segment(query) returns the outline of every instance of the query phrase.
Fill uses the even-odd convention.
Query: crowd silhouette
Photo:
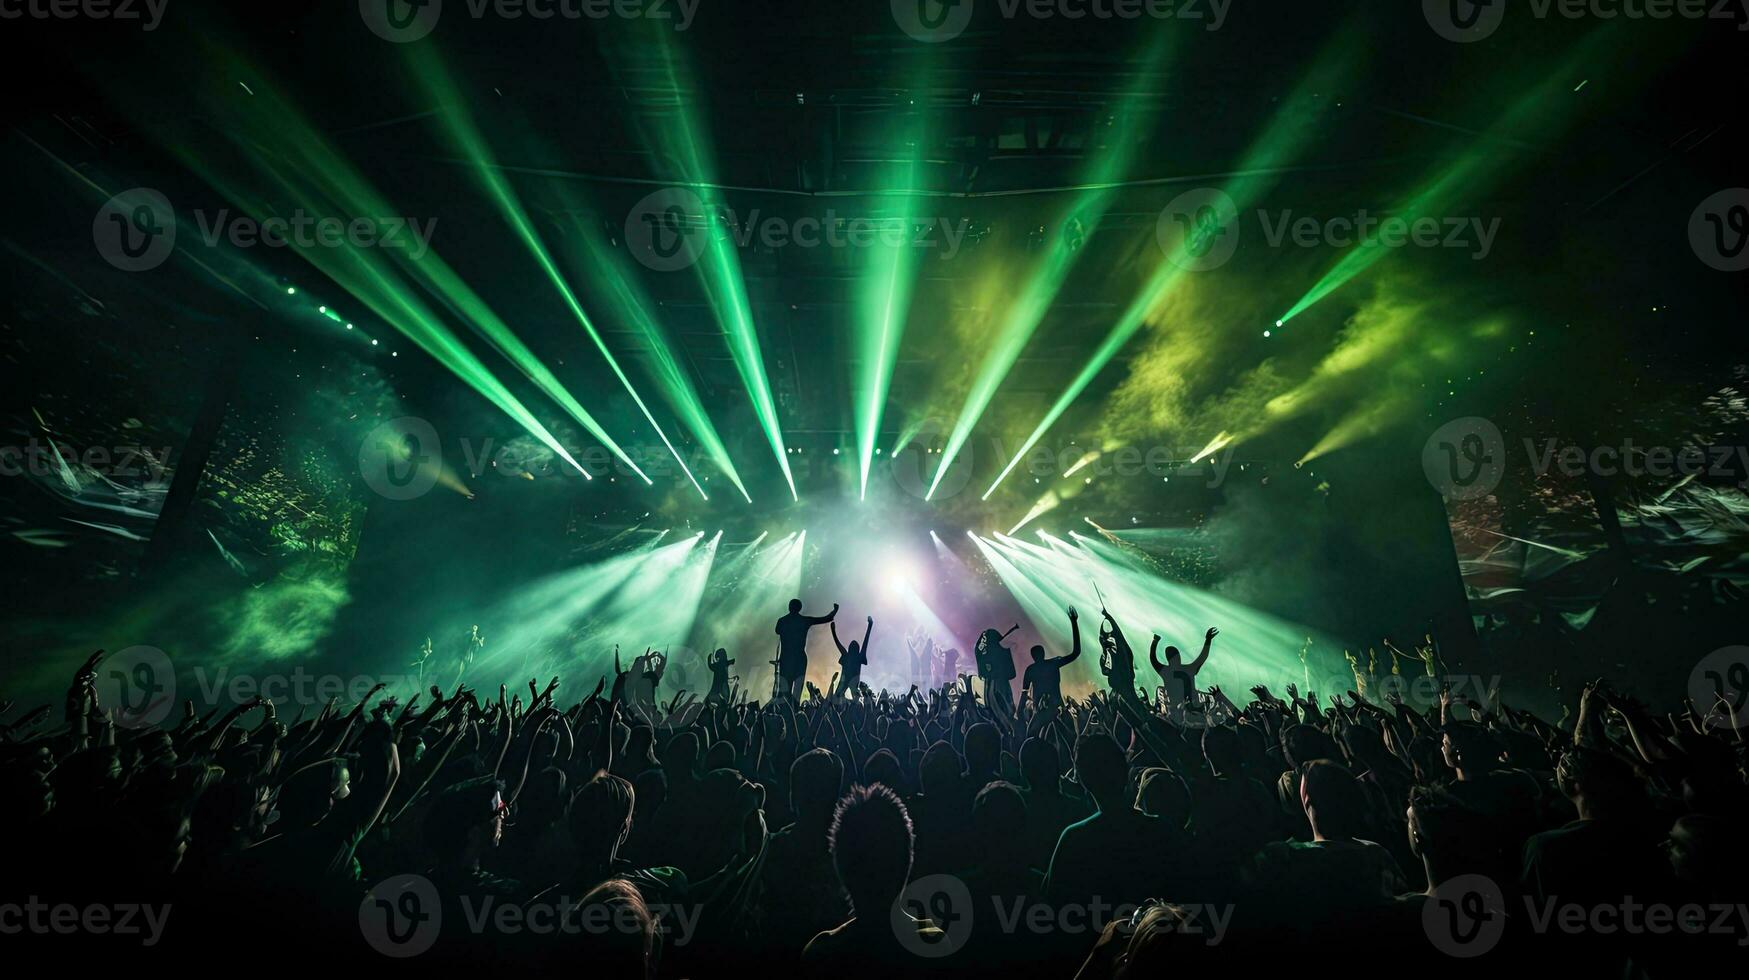
[[[1550,722],[1497,698],[1485,704],[1445,689],[1420,707],[1396,695],[1253,687],[1243,702],[1195,684],[1219,631],[1211,627],[1193,661],[1155,636],[1148,655],[1159,684],[1139,686],[1133,650],[1113,614],[1101,609],[1099,664],[1106,689],[1067,697],[1059,675],[1082,653],[1078,612],[1066,609],[1074,646],[1059,658],[1033,645],[1017,697],[1007,631],[984,630],[970,659],[976,676],[957,674],[959,655],[918,634],[890,654],[914,679],[909,691],[873,690],[860,679],[876,629],[839,643],[835,615],[804,616],[799,599],[778,622],[773,696],[755,699],[724,648],[708,654],[709,691],[662,690],[667,655],[651,649],[574,692],[562,678],[484,693],[466,686],[312,707],[287,720],[261,698],[202,715],[190,703],[158,725],[138,725],[98,697],[101,653],[77,669],[62,709],[0,714],[1,821],[12,844],[0,893],[0,929],[87,954],[263,957],[288,970],[420,955],[463,967],[588,970],[605,977],[962,975],[1115,978],[1234,963],[1455,974],[1492,962],[1545,962],[1598,975],[1670,976],[1698,951],[1747,945],[1744,742],[1728,704],[1658,714],[1600,680],[1586,684],[1569,721]],[[824,692],[808,681],[807,633],[825,623],[833,635],[838,671]],[[116,908],[156,908],[152,940],[115,928]]]

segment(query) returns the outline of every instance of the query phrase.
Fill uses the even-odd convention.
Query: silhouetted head
[[[1344,765],[1325,759],[1308,761],[1301,769],[1300,800],[1317,839],[1328,840],[1346,840],[1364,835],[1368,809],[1367,800],[1361,785]]]
[[[1143,812],[1160,818],[1171,829],[1180,830],[1188,823],[1191,811],[1191,799],[1189,789],[1180,777],[1168,769],[1156,767],[1144,771],[1139,784],[1138,806]]]
[[[1666,849],[1673,876],[1690,887],[1698,886],[1710,892],[1722,892],[1735,888],[1749,867],[1749,856],[1729,817],[1710,814],[1688,814],[1677,819],[1669,832]]]
[[[573,840],[584,853],[603,851],[610,855],[624,842],[630,831],[636,800],[632,783],[622,778],[600,770],[580,788],[572,801],[569,817],[569,828]]]
[[[1217,776],[1233,776],[1239,773],[1242,750],[1238,735],[1232,728],[1218,726],[1203,729],[1202,742],[1203,756]]]
[[[503,783],[488,776],[464,781],[450,787],[437,796],[423,823],[425,841],[443,864],[476,860],[480,852],[497,844],[501,837],[507,808],[502,797]]]
[[[604,971],[604,975],[647,978],[655,975],[654,957],[657,933],[657,922],[636,887],[626,880],[615,878],[597,885],[585,895],[575,913],[578,922],[611,922],[614,928],[577,930],[583,937],[583,960]]]
[[[1599,815],[1613,816],[1632,813],[1645,803],[1644,789],[1628,766],[1615,757],[1596,749],[1578,747],[1565,752],[1555,770],[1557,787],[1579,808],[1582,819]]]
[[[905,793],[905,784],[903,773],[897,754],[886,747],[874,752],[869,758],[863,769],[863,776],[869,785],[878,784],[885,785],[896,793]]]
[[[562,817],[568,797],[566,772],[556,767],[549,766],[530,774],[517,800],[519,835],[533,836],[543,832]]]
[[[936,741],[926,749],[919,764],[919,776],[920,788],[925,795],[949,795],[956,789],[962,773],[962,765],[960,756],[947,741]]]
[[[725,768],[736,768],[738,754],[734,745],[726,740],[718,740],[711,745],[706,755],[704,767],[706,771]]]
[[[974,833],[979,841],[999,853],[1011,849],[1011,842],[1023,833],[1026,821],[1026,804],[1018,789],[1011,783],[999,780],[987,784],[975,797],[971,814]]]
[[[1169,664],[1176,665],[1180,664],[1182,655],[1180,650],[1174,645],[1169,645],[1164,648],[1164,657]]]
[[[815,748],[797,757],[790,769],[790,804],[799,818],[811,822],[828,820],[839,797],[844,765],[833,752],[822,748]]]
[[[1046,655],[1046,649],[1041,645],[1035,645],[1030,648],[1031,659],[1035,662],[1042,662]]]
[[[856,640],[851,640],[847,646],[848,653],[851,657],[855,657],[860,652],[860,643]]]
[[[964,738],[964,751],[968,770],[971,774],[981,776],[994,773],[1000,762],[1001,744],[1000,735],[994,725],[988,722],[979,722],[967,729]]]
[[[1296,766],[1315,759],[1337,758],[1342,755],[1334,740],[1318,729],[1305,724],[1293,724],[1282,731],[1280,739],[1288,764]]]
[[[1055,744],[1041,738],[1029,737],[1022,744],[1020,754],[1021,772],[1027,786],[1033,791],[1057,792],[1058,788],[1059,758]]]
[[[793,599],[789,602],[788,607],[790,613],[799,613],[802,608],[802,601],[799,599]]]
[[[1501,859],[1494,842],[1498,837],[1487,817],[1466,805],[1448,790],[1434,786],[1416,785],[1410,790],[1406,820],[1410,852],[1423,859],[1433,879],[1432,886],[1462,874],[1496,875],[1501,872]]]
[[[857,916],[883,916],[899,897],[909,877],[913,856],[913,827],[903,802],[892,790],[882,785],[868,787],[857,785],[838,802],[829,834],[830,848],[837,876],[848,894]]]
[[[665,767],[679,777],[691,778],[696,769],[699,751],[699,738],[694,732],[686,731],[678,734],[670,741],[663,753]]]
[[[1128,765],[1122,749],[1108,736],[1101,734],[1089,734],[1078,737],[1075,747],[1075,761],[1077,777],[1082,786],[1092,795],[1100,810],[1106,812],[1127,807]]]
[[[1444,727],[1442,745],[1443,759],[1449,767],[1471,777],[1500,768],[1504,747],[1500,740],[1483,726],[1473,722],[1451,722]]]

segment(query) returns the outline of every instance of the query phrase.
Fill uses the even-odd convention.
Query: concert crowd
[[[1554,722],[1497,697],[1476,701],[1434,676],[1426,699],[1357,672],[1355,690],[1325,692],[1259,685],[1242,694],[1196,683],[1220,632],[1211,627],[1193,657],[1160,640],[1138,655],[1114,615],[1102,610],[1094,639],[1102,688],[1066,697],[1059,674],[1081,655],[1082,622],[1070,608],[1071,650],[1015,649],[993,628],[964,656],[915,634],[875,656],[908,659],[909,690],[873,690],[861,679],[877,624],[842,642],[837,614],[804,615],[798,600],[778,623],[775,679],[751,691],[727,649],[702,656],[708,690],[665,689],[666,653],[614,656],[614,675],[529,680],[525,688],[433,687],[403,701],[376,690],[358,702],[280,708],[261,698],[203,714],[187,702],[150,725],[130,706],[101,703],[101,652],[73,675],[62,711],[4,706],[0,719],[0,822],[11,845],[0,887],[0,935],[91,963],[155,961],[272,973],[432,964],[635,978],[702,977],[1148,977],[1214,965],[1443,975],[1492,968],[1565,968],[1577,976],[1671,976],[1748,946],[1745,745],[1730,698],[1660,714],[1599,678]],[[837,668],[825,690],[807,680],[809,634],[830,631]]]

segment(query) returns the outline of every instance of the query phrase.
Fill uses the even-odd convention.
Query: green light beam
[[[505,413],[587,479],[594,478],[550,432],[426,305],[397,278],[377,250],[367,250],[346,245],[330,248],[293,246],[295,252],[482,396]],[[185,163],[224,196],[258,220],[273,215],[273,209],[206,164],[203,157],[172,146]],[[256,166],[267,180],[306,211],[331,214],[318,203],[320,199],[301,184],[284,176],[263,157],[255,157]]]
[[[728,235],[715,233],[713,217],[726,211],[720,192],[714,188],[714,166],[704,145],[708,131],[683,93],[697,90],[681,84],[682,73],[669,31],[658,31],[656,47],[659,69],[677,96],[671,120],[660,132],[673,158],[680,162],[690,186],[705,202],[706,248],[694,267],[724,334],[733,360],[794,500],[799,500],[788,459],[782,431],[734,242]]]
[[[1048,254],[1031,275],[1016,301],[1007,308],[987,349],[946,444],[925,500],[931,498],[1055,299],[1083,251],[1065,234],[1056,234]],[[1166,41],[1154,42],[1130,89],[1117,97],[1107,148],[1095,156],[1083,183],[1089,187],[1079,193],[1057,224],[1058,229],[1077,224],[1091,234],[1117,194],[1112,185],[1128,172],[1140,142],[1132,137],[1131,127],[1141,125],[1143,102],[1171,47]]]
[[[386,251],[536,384],[644,479],[642,472],[548,370],[428,246],[422,256],[410,255],[405,247],[365,249],[348,243],[300,245],[293,241],[295,250],[504,410],[580,472],[592,477],[421,303],[382,267]],[[220,127],[258,172],[303,211],[319,216],[345,215],[350,222],[375,221],[379,226],[397,212],[270,83],[260,82],[242,112],[235,111],[235,95],[220,96],[211,106],[226,122]],[[174,145],[172,151],[234,201],[258,217],[275,213],[272,207],[221,176],[201,155]],[[209,43],[210,54],[229,70],[218,74],[254,74],[232,54]]]
[[[1344,31],[1333,44],[1327,46],[1293,97],[1275,115],[1262,136],[1253,144],[1236,176],[1225,185],[1224,192],[1234,203],[1236,213],[1246,211],[1278,177],[1279,171],[1314,134],[1321,106],[1327,101],[1320,98],[1348,74],[1356,49],[1354,32]],[[1178,254],[1167,256],[1155,269],[1143,287],[1099,345],[982,496],[986,501],[1014,468],[1145,323],[1149,314],[1195,262],[1186,251],[1196,240],[1187,236],[1177,244]]]
[[[666,400],[718,468],[749,504],[751,498],[714,425],[691,378],[675,353],[664,332],[649,313],[656,305],[638,284],[626,267],[627,260],[623,252],[610,247],[597,227],[582,219],[577,209],[571,209],[573,224],[583,245],[584,254],[574,257],[573,265],[586,270],[608,287],[608,309],[622,324],[635,330],[643,339],[650,353],[653,373]]]
[[[1411,223],[1428,216],[1440,217],[1465,197],[1473,198],[1497,180],[1517,155],[1510,151],[1511,142],[1489,138],[1469,150],[1393,209],[1393,214]],[[1490,135],[1534,132],[1546,140],[1566,117],[1560,110],[1572,104],[1564,99],[1578,90],[1570,90],[1573,75],[1592,57],[1606,32],[1599,30],[1583,41],[1555,72],[1510,106],[1489,131]],[[1356,244],[1274,323],[1279,328],[1375,265],[1388,254],[1388,249],[1377,237]]]
[[[437,114],[451,140],[472,163],[471,171],[527,248],[617,378],[676,461],[684,475],[704,499],[710,499],[630,381],[550,255],[518,197],[499,168],[490,146],[478,129],[458,88],[429,46],[414,45],[407,48],[415,75],[443,108]]]
[[[929,132],[924,110],[917,110],[906,124],[901,125],[883,141],[888,145],[910,146],[910,154],[881,179],[880,186],[895,189],[880,200],[880,206],[890,211],[903,230],[891,246],[873,248],[869,275],[860,285],[861,300],[853,324],[853,340],[857,355],[851,388],[856,403],[853,412],[859,462],[859,500],[865,500],[883,415],[906,326],[918,259],[910,231],[910,215]]]

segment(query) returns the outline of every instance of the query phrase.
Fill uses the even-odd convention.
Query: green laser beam
[[[437,115],[452,141],[473,163],[471,171],[520,238],[615,375],[700,495],[709,500],[705,491],[633,385],[552,258],[515,191],[504,177],[488,142],[479,131],[459,89],[430,46],[413,44],[407,50],[415,75],[443,108]]]
[[[1398,204],[1391,213],[1411,223],[1423,218],[1443,216],[1464,197],[1473,197],[1495,182],[1509,165],[1520,158],[1505,141],[1489,139],[1467,151]],[[1569,89],[1573,75],[1594,56],[1607,31],[1598,30],[1582,41],[1551,75],[1513,103],[1490,129],[1489,134],[1510,134],[1531,131],[1547,137],[1565,116],[1561,110],[1574,104],[1565,98],[1578,90]],[[1390,249],[1376,236],[1355,245],[1275,322],[1279,328],[1366,271],[1389,254]]]
[[[657,32],[656,49],[659,71],[677,96],[673,112],[657,128],[657,138],[684,169],[687,184],[701,196],[706,206],[706,248],[694,268],[727,341],[731,356],[794,500],[799,499],[788,460],[784,439],[735,245],[728,235],[715,234],[710,227],[712,217],[726,210],[719,192],[714,189],[714,167],[705,144],[708,131],[683,93],[697,90],[681,84],[683,72],[668,32]]]
[[[995,339],[985,353],[944,448],[926,499],[931,499],[981,417],[1044,318],[1084,250],[1071,235],[1056,234],[1045,258],[1039,263],[1014,302],[1006,310],[995,332]],[[1113,184],[1127,173],[1141,144],[1132,132],[1143,125],[1144,104],[1172,46],[1167,40],[1153,41],[1132,85],[1116,97],[1114,114],[1107,120],[1108,142],[1103,152],[1094,155],[1083,183],[1089,187],[1077,194],[1056,225],[1060,228],[1080,227],[1089,235],[1117,195]]]
[[[1357,48],[1354,32],[1343,31],[1333,43],[1327,45],[1295,93],[1275,115],[1261,137],[1253,143],[1236,175],[1222,190],[1234,203],[1236,212],[1248,209],[1279,177],[1280,170],[1314,134],[1324,100],[1320,98],[1349,74]],[[1195,263],[1188,251],[1194,240],[1188,235],[1176,244],[1177,254],[1164,257],[1139,292],[980,499],[987,500],[1019,462],[1029,452],[1145,323],[1149,314]]]

